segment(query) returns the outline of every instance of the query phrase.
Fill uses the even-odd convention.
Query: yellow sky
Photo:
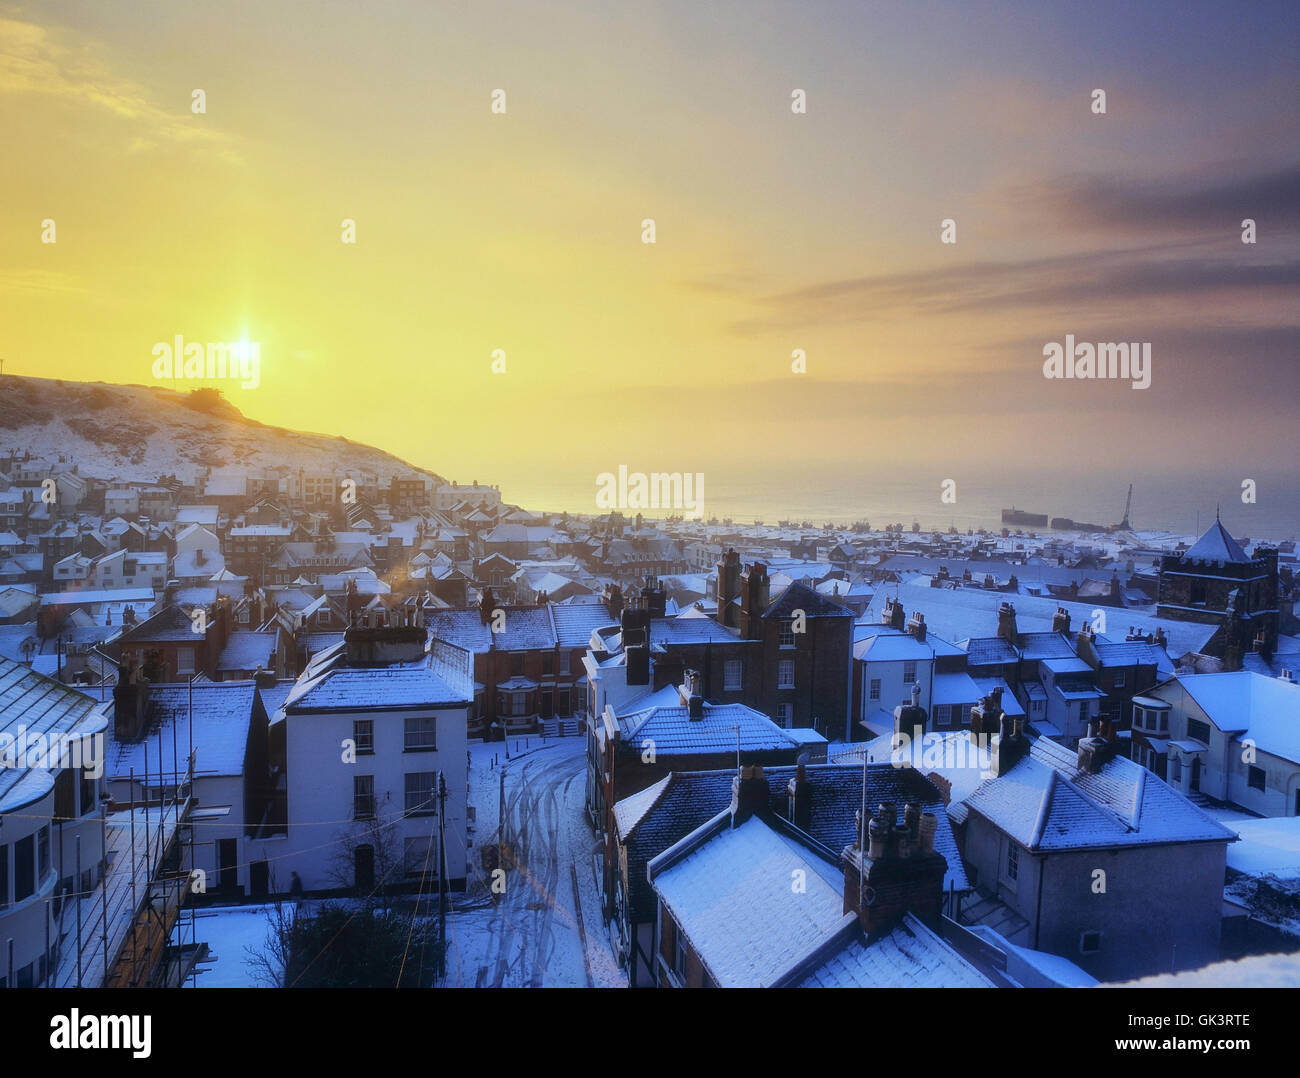
[[[7,164],[0,179],[0,353],[13,373],[148,383],[155,341],[259,341],[262,384],[227,396],[253,419],[364,440],[454,478],[498,481],[525,503],[531,476],[592,475],[618,465],[688,471],[731,468],[889,456],[909,437],[914,456],[941,462],[971,454],[960,413],[975,403],[996,415],[1020,399],[1050,428],[1091,407],[1116,432],[1139,405],[1130,393],[1047,397],[1038,370],[1041,342],[1142,314],[1187,329],[1187,297],[1083,295],[1012,301],[1062,269],[1031,263],[1098,249],[1098,228],[1008,193],[1037,176],[1067,176],[1122,160],[1143,129],[1170,129],[1159,87],[1137,88],[1103,144],[1073,82],[960,65],[961,39],[937,40],[929,57],[898,52],[925,31],[884,18],[872,25],[898,48],[811,24],[793,9],[766,4],[742,25],[688,9],[601,11],[581,5],[253,5],[237,9],[64,4],[0,8],[0,121]],[[987,426],[978,447],[992,457],[1022,445],[1024,422]],[[1215,323],[1231,327],[1241,296],[1215,294]],[[987,285],[983,263],[1017,266],[1012,283]],[[959,245],[939,245],[939,221],[959,220]],[[1197,164],[1190,128],[1169,159]],[[1104,250],[1141,250],[1142,237],[1110,236]],[[808,90],[809,114],[790,113],[790,90]],[[808,376],[790,374],[792,349],[807,352]],[[493,89],[506,89],[506,115],[491,113]],[[356,244],[340,242],[343,219],[356,220]],[[642,219],[655,219],[657,243],[642,243]],[[491,373],[493,349],[506,351],[506,374]],[[206,114],[191,112],[193,89],[206,91]],[[57,243],[41,243],[44,219],[56,221]]]

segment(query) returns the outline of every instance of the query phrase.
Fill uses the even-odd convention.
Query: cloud
[[[757,303],[767,313],[733,323],[732,330],[744,334],[779,328],[868,322],[882,316],[937,315],[976,311],[986,315],[1035,308],[1075,307],[1098,301],[1119,305],[1134,305],[1158,299],[1195,300],[1211,294],[1244,293],[1263,298],[1291,295],[1300,281],[1300,258],[1262,263],[1253,253],[1243,259],[1190,252],[1185,244],[1002,261],[969,262],[958,266],[830,281],[760,298]]]
[[[1006,202],[1016,208],[1031,204],[1058,224],[1070,223],[1092,229],[1133,232],[1160,232],[1180,235],[1235,232],[1244,218],[1254,218],[1262,229],[1293,231],[1300,222],[1300,164],[1222,178],[1191,174],[1148,181],[1098,176],[1063,178],[1046,181],[1032,187],[1018,186],[1006,191]]]
[[[171,112],[154,104],[146,87],[116,75],[101,57],[95,43],[76,39],[69,33],[49,30],[36,24],[0,17],[0,96],[39,95],[75,106],[88,105],[111,114],[130,126],[128,150],[136,153],[166,143],[208,152],[232,163],[241,162],[230,135],[213,127],[204,117],[194,117],[187,108]]]

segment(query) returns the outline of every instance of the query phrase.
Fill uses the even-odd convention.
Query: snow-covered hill
[[[385,481],[393,475],[421,474],[442,483],[438,474],[415,467],[383,451],[339,437],[299,432],[265,425],[244,417],[235,406],[211,391],[176,391],[161,387],[74,382],[8,375],[0,376],[0,456],[12,451],[77,464],[82,475],[151,482],[166,474],[184,479],[208,469],[273,472],[283,476],[302,467],[308,474],[373,474]]]

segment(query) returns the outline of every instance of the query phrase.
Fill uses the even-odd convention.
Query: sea
[[[1300,537],[1300,470],[1259,472],[1252,475],[1199,473],[1155,476],[1135,469],[1130,473],[1066,475],[1059,470],[994,474],[984,471],[973,479],[919,470],[907,476],[895,468],[882,475],[865,466],[860,469],[765,471],[759,476],[715,471],[705,473],[703,517],[731,518],[737,524],[792,522],[843,525],[866,520],[875,531],[896,523],[909,531],[914,521],[924,530],[1001,529],[1001,510],[1008,508],[1102,525],[1117,524],[1123,519],[1130,483],[1133,487],[1129,522],[1134,531],[1153,531],[1179,536],[1200,535],[1218,515],[1234,538],[1273,542]],[[521,474],[500,476],[503,498],[532,510],[596,515],[594,474],[589,485],[568,474],[561,478]],[[646,518],[670,515],[667,511],[646,509]],[[1246,477],[1253,481],[1253,488],[1242,488]]]

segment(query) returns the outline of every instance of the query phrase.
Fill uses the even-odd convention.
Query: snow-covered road
[[[500,773],[488,766],[488,759],[502,751],[500,743],[473,747],[469,797],[477,812],[478,832],[465,900],[448,917],[448,984],[470,987],[625,987],[627,977],[617,966],[602,918],[594,865],[599,846],[584,816],[585,757],[582,737],[530,741],[530,751],[506,763],[506,813],[503,894],[491,895],[492,876],[481,868],[479,847],[494,844]]]

